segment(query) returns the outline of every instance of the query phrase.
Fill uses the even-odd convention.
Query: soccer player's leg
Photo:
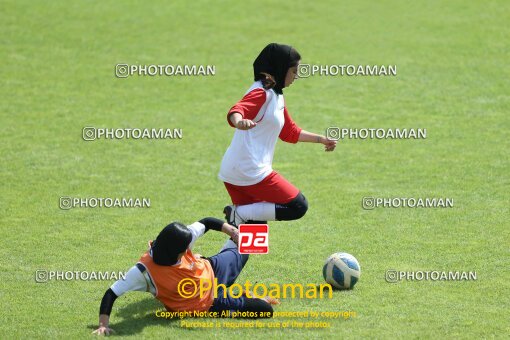
[[[246,223],[248,221],[256,221],[295,220],[304,216],[308,209],[308,203],[304,195],[296,187],[277,172],[273,172],[260,183],[250,186],[243,187],[235,186],[236,192],[242,192],[245,198],[250,196],[251,200],[247,199],[241,200],[236,203],[235,214]],[[251,202],[249,205],[245,202]]]
[[[268,318],[272,317],[274,311],[272,305],[264,299],[254,298],[249,298],[245,296],[237,297],[232,297],[227,290],[225,291],[218,291],[218,295],[214,300],[213,304],[209,310],[212,312],[218,312],[221,317],[223,311],[235,312],[248,312],[247,315],[241,315],[241,317],[252,318]],[[230,316],[230,313],[225,316]]]
[[[245,187],[236,186],[225,182],[224,184],[232,200],[233,204],[225,207],[224,208],[223,212],[228,223],[237,227],[241,224],[247,223],[237,212],[237,207],[241,205],[251,204],[257,202],[254,198],[250,196],[248,191],[245,190]]]
[[[273,310],[271,303],[263,299],[255,298],[248,298],[245,293],[239,297],[234,297],[230,295],[228,289],[235,281],[244,267],[249,257],[247,254],[240,254],[235,243],[229,240],[220,252],[216,255],[209,258],[213,270],[218,283],[217,295],[209,311],[220,313],[224,311],[249,312],[254,312],[250,317],[257,317],[260,315],[267,317],[272,317]]]
[[[306,197],[299,191],[298,195],[289,202],[284,204],[276,204],[275,209],[276,220],[294,220],[299,219],[305,215],[308,209],[308,203]]]
[[[218,283],[223,284],[227,287],[231,286],[235,281],[248,261],[249,255],[247,254],[240,254],[236,243],[231,240],[228,240],[219,253],[213,256],[208,258],[213,270]]]

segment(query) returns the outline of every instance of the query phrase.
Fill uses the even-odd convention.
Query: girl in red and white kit
[[[336,141],[328,139],[324,136],[308,132],[297,126],[290,116],[285,104],[282,90],[292,84],[297,77],[297,71],[301,57],[292,46],[271,43],[264,48],[254,62],[254,82],[240,101],[228,111],[227,120],[232,127],[236,128],[233,139],[222,160],[219,177],[224,183],[234,205],[225,207],[224,212],[230,224],[237,225],[244,223],[265,222],[269,220],[294,220],[303,217],[308,208],[307,200],[298,189],[272,168],[274,149],[278,138],[289,143],[308,142],[325,144],[325,151],[333,151],[336,146]]]

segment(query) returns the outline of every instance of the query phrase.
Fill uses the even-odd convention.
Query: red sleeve
[[[230,126],[234,127],[229,118],[232,113],[236,112],[240,113],[243,117],[243,119],[248,119],[253,120],[256,116],[264,104],[266,100],[266,94],[264,89],[258,88],[248,93],[238,102],[230,109],[227,115],[227,120]]]
[[[292,119],[290,116],[286,107],[284,107],[284,125],[280,133],[279,138],[284,141],[290,143],[297,143],[302,129],[298,126],[296,124]]]

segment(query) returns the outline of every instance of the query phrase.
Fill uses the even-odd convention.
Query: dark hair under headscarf
[[[254,79],[255,81],[267,78],[264,73],[271,75],[274,79],[275,83],[273,88],[276,93],[281,94],[285,84],[285,78],[289,68],[297,65],[297,62],[302,58],[295,49],[288,45],[274,43],[270,43],[263,49],[253,63],[254,73]]]
[[[184,225],[178,222],[173,222],[167,226],[161,231],[152,245],[152,257],[154,262],[159,265],[172,265],[176,263],[178,254],[184,252],[188,247],[192,240],[192,235],[190,230]]]

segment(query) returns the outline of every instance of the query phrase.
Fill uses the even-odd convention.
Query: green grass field
[[[301,189],[311,204],[307,215],[298,221],[270,223],[270,254],[253,256],[238,281],[269,283],[322,283],[322,262],[332,253],[343,250],[356,256],[362,267],[361,278],[353,291],[336,291],[332,300],[284,299],[276,311],[356,311],[353,319],[318,319],[332,324],[328,329],[183,329],[179,322],[156,318],[154,312],[162,306],[147,293],[130,293],[116,300],[110,325],[121,337],[172,338],[438,338],[503,338],[509,335],[509,149],[510,71],[509,62],[510,7],[507,1],[360,1],[353,3],[333,1],[182,2],[100,1],[1,1],[2,38],[0,80],[1,191],[0,292],[2,307],[0,333],[2,338],[88,338],[97,325],[100,299],[113,281],[65,281],[35,282],[35,270],[123,271],[129,269],[146,249],[146,243],[173,219],[189,224],[205,216],[222,217],[222,207],[231,201],[217,175],[221,160],[234,132],[226,123],[225,114],[252,83],[252,61],[266,44],[272,41],[294,45],[308,64],[397,64],[397,77],[313,77],[297,80],[285,93],[286,103],[295,121],[307,131],[322,133],[330,126],[354,128],[427,128],[426,140],[341,140],[334,153],[325,153],[319,144],[278,144],[273,167]],[[215,64],[215,77],[115,77],[114,68],[118,64]],[[84,126],[116,128],[183,128],[183,140],[82,140]],[[59,196],[92,197],[150,197],[150,209],[59,209]],[[364,197],[453,197],[454,208],[381,208],[363,211],[360,200]],[[477,281],[404,281],[394,284],[384,281],[387,269],[405,270],[477,271]],[[205,255],[216,254],[226,237],[212,231],[198,241],[195,251]],[[267,325],[276,321],[311,321],[305,318],[262,320]]]

